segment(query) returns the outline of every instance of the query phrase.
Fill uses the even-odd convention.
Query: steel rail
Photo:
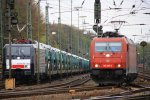
[[[77,82],[83,78],[87,78],[90,76],[87,75],[82,77],[66,82],[53,85],[49,84],[45,86],[36,85],[33,87],[29,87],[23,88],[19,89],[21,88],[17,89],[17,88],[14,90],[9,90],[12,91],[19,91],[32,90],[38,89],[51,88],[60,87],[69,85],[73,83]],[[0,93],[2,93],[7,92],[5,90],[1,90]]]
[[[99,100],[110,99],[108,100],[116,99],[120,99],[118,100],[122,99],[126,99],[129,100],[130,99],[135,100],[145,98],[143,99],[148,98],[150,97],[150,92],[149,91],[150,91],[150,87],[146,87],[142,86],[138,85],[140,86],[136,85],[130,85],[133,86],[134,89],[136,87],[140,89],[133,90],[131,89],[132,90],[127,90],[127,91],[116,94],[108,95],[104,96],[100,96],[92,97],[88,99],[85,100]],[[139,93],[146,92],[147,90],[149,93],[149,94],[141,95],[133,95]]]
[[[148,92],[149,94],[145,94],[144,96],[149,97],[150,95],[150,94],[149,90],[150,92],[150,87],[146,87],[141,85],[133,84],[131,84],[127,86],[117,86],[117,88],[121,88],[121,89],[125,90],[125,91],[118,93],[111,94],[102,96],[96,96],[86,99],[87,100],[102,100],[106,99],[110,100],[115,99],[120,99],[118,100],[122,99],[120,100],[125,99],[131,99],[129,98],[136,100],[136,98],[139,98],[143,96],[143,95],[136,95],[134,94],[141,93],[148,91]]]
[[[0,89],[3,89],[4,87],[4,81],[0,81]]]
[[[0,99],[7,98],[18,97],[31,96],[35,95],[48,94],[57,93],[61,93],[68,92],[71,88],[72,87],[78,86],[83,84],[89,81],[91,79],[89,78],[83,78],[77,81],[79,82],[74,81],[76,82],[74,83],[72,83],[65,86],[55,87],[46,88],[33,90],[26,90],[22,91],[24,90],[20,91],[9,91],[1,92],[0,95]]]
[[[138,73],[138,77],[148,80],[150,80],[150,74],[148,74]]]
[[[96,97],[92,97],[88,99],[85,100],[105,100],[105,99],[109,100],[113,100],[117,99],[118,100],[119,99],[120,100],[124,99],[122,100],[126,99],[124,100],[139,100],[144,99],[148,100],[150,97],[150,95],[136,95],[134,96],[131,95],[127,96],[102,96]]]

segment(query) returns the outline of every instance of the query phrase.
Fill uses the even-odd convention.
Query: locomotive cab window
[[[108,51],[121,51],[121,43],[119,42],[111,42],[113,43],[108,43]]]
[[[96,42],[98,43],[95,43],[95,51],[100,52],[108,51],[107,50],[107,43],[100,42]]]
[[[121,51],[122,44],[120,43],[122,42],[96,42],[95,45],[95,51],[98,52],[106,52],[104,51],[113,52],[117,52]]]
[[[15,56],[19,56],[17,55],[21,56],[21,55],[25,56],[29,56],[30,54],[30,47],[11,47],[11,55]],[[7,56],[9,56],[9,46],[7,49]]]

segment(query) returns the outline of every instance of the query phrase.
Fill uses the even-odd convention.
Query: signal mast
[[[119,29],[115,29],[115,32],[109,32],[111,31],[104,33],[103,32],[102,27],[103,29],[102,25],[98,26],[100,23],[101,25],[101,4],[100,0],[95,0],[94,7],[94,19],[95,25],[93,25],[93,29],[98,35],[98,37],[121,37],[124,35],[120,35],[118,32]],[[116,22],[121,23],[125,23],[125,21],[111,21],[111,23],[115,23]]]
[[[98,37],[101,37],[103,33],[102,26],[99,26],[97,25],[101,23],[101,4],[100,0],[95,0],[94,7],[94,19],[95,25],[93,25],[93,29],[98,35]]]

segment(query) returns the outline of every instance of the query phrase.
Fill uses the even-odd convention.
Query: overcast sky
[[[112,21],[125,21],[120,28],[120,33],[125,35],[130,38],[134,40],[134,37],[131,35],[144,35],[144,36],[136,36],[135,38],[135,42],[139,42],[143,40],[147,40],[148,35],[145,37],[144,37],[146,33],[147,34],[149,34],[149,42],[150,40],[150,14],[143,14],[146,13],[150,13],[150,0],[101,0],[102,12],[102,20],[103,30],[106,31],[110,31],[115,30],[113,29],[120,26],[120,24],[118,23],[109,23]],[[74,26],[78,27],[78,12],[73,8],[78,7],[82,7],[79,12],[81,17],[80,18],[80,29],[84,29],[92,31],[92,27],[94,24],[94,1],[96,0],[72,0],[72,8],[73,12],[72,23]],[[61,23],[69,25],[71,25],[71,0],[60,0],[61,8]],[[59,13],[58,14],[59,8],[59,0],[47,0],[47,2],[51,8],[49,10],[49,17],[50,23],[58,23],[58,19]],[[44,15],[45,11],[45,8],[46,0],[41,1],[41,10],[43,13]],[[118,10],[116,10],[112,8],[121,8]],[[87,24],[84,24],[83,25],[84,19]],[[140,24],[146,24],[144,25],[138,25]],[[87,16],[83,18],[82,16]]]

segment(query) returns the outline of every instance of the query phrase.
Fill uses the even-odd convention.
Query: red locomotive
[[[124,83],[124,82],[129,83],[133,81],[137,76],[137,72],[136,53],[136,46],[133,41],[122,35],[119,35],[114,32],[108,32],[102,37],[97,37],[93,38],[90,48],[90,59],[91,75],[92,79],[96,82],[100,84],[99,85],[107,83],[113,83],[117,84]]]

